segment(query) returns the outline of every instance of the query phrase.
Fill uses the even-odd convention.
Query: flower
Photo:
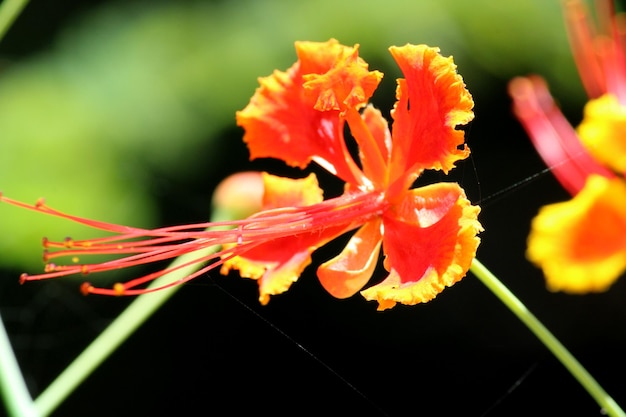
[[[221,251],[200,260],[212,262],[193,276],[220,265],[222,274],[237,269],[241,276],[258,280],[261,303],[266,304],[271,296],[285,292],[311,262],[312,252],[343,234],[353,232],[346,246],[337,256],[318,267],[317,274],[323,287],[336,298],[349,297],[360,291],[366,299],[378,301],[380,310],[393,307],[397,302],[410,305],[428,301],[463,277],[469,268],[479,244],[478,234],[482,229],[477,219],[480,208],[471,204],[457,183],[437,183],[415,188],[413,184],[425,169],[436,169],[446,173],[469,154],[463,131],[456,128],[473,120],[473,102],[451,58],[440,56],[439,49],[420,44],[389,48],[405,77],[398,80],[397,101],[392,111],[393,127],[391,132],[381,113],[368,103],[382,78],[382,73],[369,70],[366,62],[358,56],[358,45],[349,48],[332,39],[326,42],[296,42],[297,62],[290,68],[260,79],[260,85],[247,106],[236,115],[238,125],[245,129],[244,139],[253,158],[276,157],[291,166],[304,168],[313,161],[346,182],[344,194],[325,200],[315,175],[294,179],[262,174],[263,192],[260,211],[244,220],[162,228],[150,231],[85,220],[54,211],[42,203],[32,206],[4,198],[6,202],[67,218],[117,233],[114,237],[84,241],[45,242],[46,247],[64,248],[47,257],[102,253],[126,253],[128,257],[98,264],[61,266],[50,264],[43,275],[24,276],[23,280],[48,278],[82,272],[88,273],[170,258],[211,245],[222,245]],[[165,272],[160,272],[106,289],[85,285],[85,292],[123,295],[153,291],[137,287]],[[390,273],[383,281],[364,290],[378,262],[381,249],[384,254],[384,267]],[[351,157],[344,136],[346,124],[358,147],[358,158]]]
[[[512,80],[509,87],[514,103],[514,112],[527,131],[536,149],[562,185],[573,197],[570,201],[544,206],[532,223],[528,241],[527,257],[544,271],[548,289],[573,293],[605,291],[626,269],[626,184],[624,180],[626,161],[626,63],[622,34],[624,29],[622,21],[616,16],[611,1],[598,2],[598,20],[604,24],[598,28],[590,21],[588,12],[579,1],[568,1],[566,5],[566,19],[570,41],[578,70],[590,100],[585,107],[581,124],[575,130],[567,121],[554,102],[543,79],[537,76],[521,77]]]

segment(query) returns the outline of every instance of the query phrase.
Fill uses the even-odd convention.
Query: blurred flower
[[[581,1],[565,2],[566,22],[574,57],[583,83],[590,99],[585,107],[583,120],[576,130],[569,124],[554,102],[544,81],[536,76],[514,79],[510,84],[510,93],[514,101],[514,112],[526,129],[538,152],[560,182],[574,196],[570,201],[544,206],[533,221],[528,241],[527,258],[543,269],[549,289],[577,293],[606,290],[626,269],[626,184],[623,179],[626,168],[626,69],[623,19],[615,14],[612,1],[597,1],[597,15],[600,25],[594,25]]]
[[[367,63],[358,56],[358,47],[343,46],[332,38],[329,42],[296,42],[298,60],[287,72],[276,71],[270,76],[260,79],[260,85],[247,107],[237,113],[237,123],[245,129],[244,139],[250,150],[251,158],[270,157],[281,159],[291,166],[305,168],[312,160],[347,183],[343,195],[325,200],[314,173],[300,180],[262,174],[263,193],[252,193],[250,200],[259,201],[261,211],[241,221],[207,223],[148,230],[120,226],[78,218],[55,211],[42,203],[32,206],[2,197],[6,202],[69,219],[118,234],[112,237],[80,241],[44,242],[46,247],[60,250],[46,254],[47,258],[93,254],[127,254],[124,258],[93,264],[59,265],[48,263],[45,274],[22,277],[29,280],[114,269],[166,259],[214,245],[223,247],[219,252],[200,258],[197,262],[214,261],[183,282],[219,265],[223,273],[237,269],[242,276],[259,280],[260,303],[267,304],[270,296],[285,292],[311,262],[311,253],[344,233],[356,230],[341,253],[318,268],[318,276],[325,289],[338,299],[352,296],[368,283],[377,264],[382,245],[385,256],[384,266],[390,273],[383,281],[360,292],[366,299],[379,301],[379,309],[390,308],[397,303],[414,304],[431,300],[447,286],[451,286],[465,275],[475,255],[479,241],[477,235],[482,229],[477,219],[479,208],[471,205],[458,183],[440,183],[414,188],[413,183],[425,169],[441,170],[446,173],[470,154],[459,126],[473,119],[473,102],[451,58],[442,57],[437,48],[411,45],[389,49],[406,77],[398,80],[397,101],[392,112],[394,124],[392,133],[380,112],[367,103],[383,76],[380,72],[368,70]],[[159,289],[137,288],[169,271],[165,270],[105,289],[84,285],[84,292],[117,295],[138,294]],[[344,137],[346,123],[358,147],[358,158],[351,157]]]

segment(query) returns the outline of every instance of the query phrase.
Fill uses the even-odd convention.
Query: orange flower
[[[457,161],[470,155],[462,131],[456,129],[473,119],[473,102],[451,58],[443,58],[437,49],[420,44],[389,48],[405,76],[398,83],[396,104],[392,112],[393,132],[389,130],[386,120],[368,102],[383,76],[380,72],[368,70],[367,63],[358,56],[358,47],[343,46],[333,39],[326,42],[296,42],[298,61],[289,69],[260,79],[260,85],[247,107],[237,113],[237,123],[245,129],[244,139],[250,150],[251,158],[268,157],[281,159],[291,166],[303,168],[314,161],[346,182],[345,191],[340,197],[324,200],[314,173],[303,179],[282,178],[264,174],[262,210],[249,218],[239,221],[164,228],[151,231],[115,226],[71,217],[75,220],[118,233],[118,237],[78,242],[45,243],[49,246],[65,246],[56,256],[83,253],[132,253],[128,257],[102,264],[61,266],[49,266],[46,275],[24,276],[24,280],[117,268],[172,257],[210,245],[222,244],[222,251],[201,260],[214,261],[198,273],[221,265],[221,271],[238,270],[242,276],[258,280],[261,304],[267,303],[270,296],[285,292],[311,262],[311,253],[342,234],[355,231],[341,253],[318,268],[320,283],[336,298],[350,297],[367,285],[383,249],[388,278],[360,292],[367,300],[378,300],[379,309],[390,308],[397,303],[412,304],[428,301],[465,275],[476,253],[481,227],[477,219],[479,208],[471,205],[460,186],[454,183],[440,183],[412,189],[414,180],[427,168],[449,172]],[[162,272],[115,286],[112,290],[85,286],[87,292],[106,294],[135,294],[147,291],[138,287]],[[346,124],[358,147],[358,161],[350,155],[344,137]],[[30,208],[69,218],[41,204]],[[198,230],[209,226],[230,226],[230,230]],[[126,241],[140,236],[149,238],[139,243]],[[3,198],[12,204],[27,205]]]
[[[533,221],[528,243],[527,258],[543,269],[549,289],[578,293],[606,290],[626,269],[626,240],[622,238],[626,231],[626,186],[623,175],[626,171],[626,143],[623,136],[626,131],[626,62],[622,35],[624,31],[623,21],[615,17],[612,1],[598,2],[598,16],[603,25],[598,28],[592,23],[586,10],[579,1],[566,2],[566,20],[573,52],[581,78],[590,98],[580,126],[576,130],[570,125],[555,104],[544,81],[536,76],[515,79],[509,84],[515,113],[526,129],[539,153],[559,181],[574,196],[570,201],[544,207]]]

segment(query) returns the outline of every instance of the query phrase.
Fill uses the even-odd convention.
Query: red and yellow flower
[[[577,293],[604,291],[626,271],[626,183],[624,179],[626,167],[626,64],[623,21],[615,14],[612,1],[598,2],[597,14],[601,25],[596,27],[580,0],[566,2],[566,20],[573,53],[582,81],[590,100],[585,107],[581,124],[575,130],[567,121],[554,102],[544,81],[536,76],[514,79],[510,85],[515,113],[526,129],[539,153],[559,181],[573,196],[572,200],[543,207],[533,222],[528,241],[527,258],[543,269],[549,289]]]
[[[72,256],[78,253],[126,253],[127,257],[103,264],[61,266],[49,264],[46,274],[22,277],[27,280],[111,269],[173,257],[211,245],[222,245],[221,251],[200,260],[212,262],[198,273],[220,266],[223,273],[237,269],[241,276],[258,280],[261,303],[266,304],[271,296],[285,292],[310,263],[312,252],[343,234],[353,232],[345,247],[337,256],[318,267],[317,274],[323,287],[336,298],[347,298],[360,291],[366,299],[378,301],[381,310],[399,303],[410,305],[431,300],[445,288],[459,281],[466,273],[476,253],[481,227],[477,219],[479,208],[470,203],[457,183],[438,183],[415,188],[413,184],[424,170],[433,169],[446,173],[469,154],[460,126],[473,119],[473,102],[451,58],[441,56],[438,49],[422,45],[409,45],[389,48],[405,77],[398,80],[397,101],[392,111],[393,129],[369,101],[382,78],[382,73],[369,70],[366,62],[358,56],[358,46],[345,46],[332,39],[326,42],[296,42],[297,62],[290,68],[260,79],[260,86],[246,107],[237,113],[237,123],[245,129],[244,139],[253,158],[277,158],[294,167],[304,168],[313,161],[346,182],[342,196],[325,200],[314,173],[303,179],[281,178],[264,173],[261,211],[244,220],[144,230],[93,222],[59,213],[42,204],[31,206],[4,198],[8,202],[68,218],[118,233],[115,237],[85,241],[47,242],[48,246],[63,247],[52,256]],[[106,289],[85,285],[85,292],[105,294],[137,294],[147,291],[139,286],[166,272],[160,272]],[[388,276],[380,282],[365,289],[379,260],[381,250]],[[358,147],[358,158],[351,157],[344,136],[347,127]],[[229,226],[228,230],[203,229],[214,226]]]

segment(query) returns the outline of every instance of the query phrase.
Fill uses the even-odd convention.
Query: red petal
[[[337,62],[338,55],[344,54],[346,49],[353,49],[338,44],[334,39],[325,43],[297,43],[300,60],[286,72],[276,71],[270,76],[259,79],[260,85],[247,107],[236,113],[237,124],[245,129],[244,140],[249,147],[251,159],[269,157],[280,159],[292,166],[304,168],[313,160],[347,182],[358,184],[361,174],[346,149],[343,134],[343,121],[339,116],[339,110],[320,111],[313,108],[320,97],[309,97],[303,86],[303,76],[310,73],[323,74],[333,70]]]
[[[359,109],[365,105],[377,87],[383,75],[377,71],[369,71],[367,63],[358,56],[358,44],[353,49],[339,44],[334,40],[325,43],[305,42],[297,42],[296,47],[304,76],[306,94],[315,102],[315,108],[321,111],[334,110]]]
[[[391,136],[386,119],[382,115],[380,111],[371,106],[367,106],[362,113],[362,117],[366,126],[372,137],[384,163],[388,164],[392,145]],[[386,178],[377,178],[377,173],[382,169],[386,169],[385,165],[378,170],[376,166],[377,160],[371,161],[363,151],[363,147],[359,147],[359,156],[365,176],[374,182],[378,180],[386,181]],[[384,186],[383,182],[374,184],[381,188]]]
[[[376,218],[362,226],[351,238],[347,245],[339,255],[321,265],[316,272],[321,284],[330,294],[337,298],[347,298],[353,295],[364,287],[371,277],[377,265],[381,242],[380,219]]]
[[[281,238],[262,244],[248,251],[243,255],[225,261],[220,273],[225,274],[232,269],[239,270],[241,277],[257,279],[259,286],[259,301],[264,305],[268,303],[270,296],[285,292],[299,277],[303,271],[311,262],[311,253],[331,240],[347,231],[346,227],[335,227],[326,229],[321,234],[319,231]]]
[[[400,203],[394,206],[383,215],[384,234],[383,239],[383,246],[386,257],[385,266],[390,272],[389,277],[379,284],[362,291],[362,295],[369,300],[379,300],[379,309],[392,307],[396,302],[410,305],[431,300],[445,288],[460,280],[466,273],[475,255],[479,242],[477,235],[482,229],[477,219],[479,207],[470,205],[462,189],[455,183],[440,183],[407,191]]]
[[[440,169],[447,173],[453,167],[456,161],[466,158],[469,154],[469,149],[464,144],[464,132],[455,128],[460,125],[464,125],[473,119],[473,101],[462,80],[451,57],[445,58],[440,55],[438,48],[432,48],[425,45],[407,45],[403,47],[390,47],[391,53],[403,72],[405,79],[398,79],[397,101],[392,114],[394,121],[392,130],[393,150],[391,161],[392,171],[390,183],[400,178],[410,184],[423,169]]]
[[[267,304],[270,296],[287,291],[292,283],[298,279],[305,267],[311,263],[311,253],[324,244],[348,230],[349,226],[342,225],[312,232],[306,232],[262,243],[238,256],[225,260],[221,272],[225,274],[232,270],[239,270],[241,276],[259,280],[259,299],[262,304]],[[263,178],[265,190],[263,200],[263,208],[267,210],[301,206],[309,206],[323,201],[323,194],[318,185],[315,175],[311,173],[307,178],[299,179],[285,178],[264,174]],[[262,222],[262,214],[257,218]]]

